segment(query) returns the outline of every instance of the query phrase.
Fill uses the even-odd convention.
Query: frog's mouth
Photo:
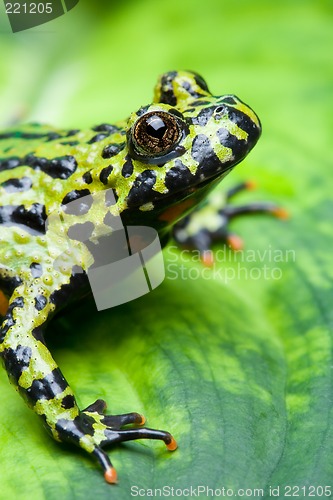
[[[172,191],[164,196],[162,200],[159,196],[153,202],[156,208],[170,203],[174,199],[175,202],[189,197],[200,198],[198,199],[205,197],[208,193],[211,190],[219,184],[226,175],[233,169],[234,165],[233,165],[215,174],[198,181],[192,184],[185,188]]]
[[[212,183],[219,182],[234,168],[235,164],[220,172],[219,172],[200,181],[196,184],[193,186],[195,190],[198,189],[204,188],[206,186],[211,184]]]
[[[164,181],[165,187],[169,190],[164,193],[154,190],[154,184],[149,177],[145,181],[144,186],[141,185],[140,192],[133,193],[133,191],[130,192],[126,200],[128,209],[137,209],[144,210],[147,204],[147,210],[153,203],[154,209],[163,208],[197,193],[198,197],[206,195],[207,188],[211,189],[227,175],[237,163],[233,163],[218,169],[217,168],[211,169],[212,173],[198,170],[194,176],[186,167],[177,169],[173,169],[167,173]]]

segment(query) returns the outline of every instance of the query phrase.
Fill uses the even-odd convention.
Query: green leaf
[[[224,182],[224,189],[241,179],[254,178],[259,184],[258,191],[241,195],[237,202],[270,198],[289,209],[291,219],[283,222],[266,217],[240,218],[232,228],[246,240],[243,253],[232,254],[215,246],[216,264],[212,269],[202,268],[194,254],[181,254],[170,246],[165,252],[167,279],[157,290],[131,303],[97,314],[93,304],[83,303],[54,320],[49,329],[49,347],[84,408],[98,398],[107,399],[110,413],[137,411],[145,414],[149,426],[172,431],[180,448],[171,454],[160,442],[143,441],[129,443],[110,450],[110,456],[119,474],[119,486],[106,485],[97,466],[86,455],[51,441],[38,420],[13,391],[4,372],[0,374],[1,397],[0,422],[1,499],[27,498],[42,499],[110,498],[127,499],[141,487],[146,498],[148,488],[206,486],[212,489],[259,489],[257,497],[270,498],[270,488],[278,488],[276,498],[285,498],[286,486],[304,487],[299,497],[310,498],[310,486],[333,486],[332,368],[333,364],[332,314],[332,181],[332,24],[333,10],[330,2],[286,0],[273,4],[258,0],[233,3],[211,0],[199,5],[170,0],[158,11],[154,0],[145,0],[95,9],[80,4],[68,14],[53,23],[53,35],[42,29],[17,36],[1,34],[4,49],[0,67],[0,94],[4,123],[27,109],[25,117],[76,127],[121,118],[149,100],[157,73],[174,68],[191,68],[203,74],[214,93],[233,92],[251,104],[263,121],[263,136],[250,157]]]

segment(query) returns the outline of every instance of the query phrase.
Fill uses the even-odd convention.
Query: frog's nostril
[[[219,107],[215,108],[215,114],[217,115],[223,113],[225,108],[222,106],[217,106]]]

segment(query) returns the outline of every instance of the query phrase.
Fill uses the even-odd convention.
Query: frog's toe
[[[104,425],[113,428],[119,428],[125,425],[132,424],[140,425],[144,425],[146,420],[143,415],[135,412],[130,413],[115,415],[107,415],[103,416],[102,421]],[[107,403],[102,399],[98,399],[93,403],[83,410],[84,413],[96,413],[100,415],[103,415],[107,407]]]
[[[105,453],[104,448],[123,442],[141,439],[149,439],[162,440],[170,451],[177,449],[177,444],[174,438],[169,432],[143,427],[132,427],[126,428],[127,425],[141,426],[145,423],[145,419],[141,414],[134,412],[116,415],[103,415],[107,404],[102,400],[98,400],[81,412],[81,418],[82,422],[90,422],[90,427],[91,437],[87,436],[88,447],[92,439],[93,445],[92,454],[97,460],[103,469],[105,480],[110,483],[117,483],[117,474],[107,454]],[[89,448],[86,447],[88,452]]]
[[[101,414],[106,410],[107,406],[107,404],[105,400],[99,399],[84,409],[83,412],[95,412]]]
[[[117,479],[117,474],[115,469],[111,465],[111,467],[104,471],[104,477],[106,481],[107,482],[111,484],[115,484],[118,482]]]
[[[253,202],[239,206],[232,205],[228,202],[236,195],[245,190],[252,190],[256,188],[255,182],[251,181],[247,181],[238,184],[231,188],[226,193],[226,204],[222,205],[218,210],[218,213],[223,217],[225,217],[225,227],[234,218],[241,215],[252,214],[269,214],[282,219],[288,218],[288,214],[287,211],[274,203],[270,202]]]
[[[122,442],[140,439],[147,439],[162,440],[170,451],[174,451],[177,447],[177,443],[173,437],[169,432],[143,427],[145,428],[141,428],[119,429],[107,428],[104,432],[106,439],[101,443],[103,447],[105,446],[114,444]]]
[[[226,233],[225,238],[226,242],[231,249],[235,251],[240,250],[243,248],[244,244],[243,239],[236,234],[235,233],[227,232],[227,235]]]
[[[107,454],[98,446],[96,446],[93,451],[92,454],[95,458],[102,468],[106,482],[107,482],[111,484],[116,484],[118,478],[117,473],[110,460]]]
[[[104,417],[102,421],[105,426],[112,428],[119,428],[125,425],[132,424],[140,425],[144,425],[146,420],[144,416],[135,412],[130,413],[117,415],[108,415]]]
[[[284,209],[273,203],[267,202],[254,202],[243,205],[236,206],[227,204],[217,212],[222,216],[225,217],[225,224],[227,225],[230,221],[236,217],[243,215],[252,214],[268,214],[276,217],[282,219],[288,219],[288,212]]]

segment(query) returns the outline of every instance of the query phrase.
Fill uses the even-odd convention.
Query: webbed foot
[[[233,205],[229,202],[235,195],[244,190],[249,190],[255,188],[254,183],[250,182],[243,182],[228,190],[224,197],[218,192],[214,192],[201,207],[196,210],[175,225],[173,232],[173,236],[176,241],[181,247],[195,249],[199,250],[202,260],[205,265],[210,265],[214,262],[211,250],[212,244],[217,241],[225,243],[234,250],[240,250],[243,246],[243,241],[238,235],[230,231],[229,226],[231,221],[235,218],[241,215],[265,213],[281,219],[285,219],[289,216],[284,209],[273,203],[267,202],[254,202],[243,205]]]
[[[60,440],[74,443],[93,455],[104,471],[104,477],[107,482],[112,484],[117,482],[117,474],[108,456],[102,448],[115,444],[127,441],[141,439],[155,439],[163,441],[171,452],[177,448],[177,443],[171,434],[165,431],[152,429],[144,427],[139,427],[122,428],[130,424],[138,426],[145,424],[145,418],[140,414],[135,412],[118,415],[104,415],[106,408],[106,403],[102,400],[98,400],[80,412],[78,416],[73,420],[67,420],[63,419],[57,423],[56,428]]]

